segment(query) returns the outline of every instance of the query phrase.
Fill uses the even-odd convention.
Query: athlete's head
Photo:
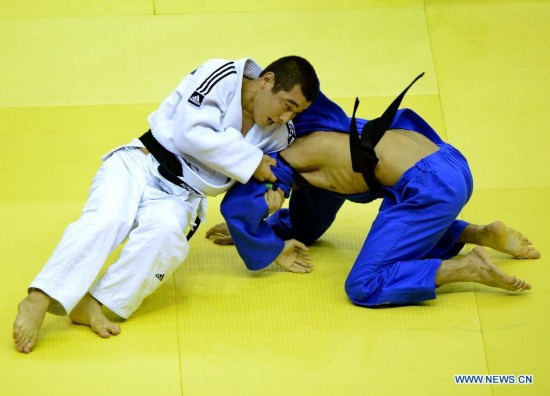
[[[275,77],[274,85],[272,90],[274,94],[282,90],[289,92],[297,85],[301,90],[303,95],[308,102],[313,102],[319,93],[319,81],[313,66],[305,59],[298,56],[288,56],[279,59],[273,62],[264,69],[259,77],[269,72],[273,73]]]
[[[315,99],[319,92],[319,80],[313,67],[306,59],[296,56],[287,56],[274,61],[263,70],[259,77],[264,89],[256,96],[254,106],[254,118],[257,123],[263,126],[268,126],[275,123],[279,124],[288,122],[298,114],[306,109]]]

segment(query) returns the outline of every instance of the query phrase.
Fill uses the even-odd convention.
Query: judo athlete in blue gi
[[[299,138],[289,147],[274,156],[278,165],[272,168],[277,178],[274,187],[288,197],[292,187],[298,185],[299,200],[290,200],[289,209],[281,209],[268,217],[270,209],[265,197],[266,184],[252,180],[245,184],[237,184],[225,195],[221,208],[231,236],[248,269],[259,270],[274,262],[292,272],[309,272],[310,260],[305,246],[295,240],[310,244],[334,221],[337,210],[345,200],[364,204],[383,197],[380,210],[346,281],[345,291],[353,304],[369,307],[385,305],[404,305],[435,298],[436,287],[451,282],[472,281],[508,290],[521,291],[531,289],[530,284],[505,273],[493,264],[487,253],[479,246],[464,257],[454,258],[466,243],[474,243],[508,253],[517,258],[539,258],[540,254],[522,234],[498,221],[485,226],[475,226],[456,218],[471,196],[473,187],[472,177],[467,161],[458,150],[443,141],[423,119],[410,109],[398,109],[401,99],[412,84],[390,105],[382,117],[369,121],[347,117],[337,105],[322,95],[304,114],[296,118],[297,132],[309,134]],[[209,229],[208,237],[220,229]]]

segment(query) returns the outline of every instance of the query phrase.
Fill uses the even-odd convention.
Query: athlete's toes
[[[26,345],[30,343],[31,341],[31,339],[29,337],[23,336],[17,341],[17,349],[21,352],[23,352]]]
[[[529,245],[528,250],[526,256],[526,258],[532,259],[536,259],[540,258],[541,255],[539,251],[533,247]]]
[[[529,283],[522,279],[517,279],[515,283],[514,282],[515,289],[520,291],[529,290],[531,289],[531,285]]]
[[[17,345],[17,348],[19,352],[22,352],[27,354],[30,353],[31,350],[33,345],[33,340],[28,337],[26,337],[22,339],[21,340]]]
[[[14,332],[13,338],[16,345],[20,345],[21,344],[24,337],[24,335],[20,332]]]
[[[528,281],[522,280],[521,286],[521,290],[523,291],[525,290],[529,290],[531,289],[531,285],[527,282]]]
[[[113,335],[117,335],[120,334],[121,331],[119,326],[117,325],[113,325],[107,328],[109,332]]]
[[[24,354],[29,354],[31,352],[32,346],[32,342],[31,344],[30,342],[25,345],[24,346],[22,352],[26,353]]]
[[[523,290],[523,289],[525,282],[521,279],[516,279],[516,280],[513,285],[514,286],[514,290]]]
[[[19,352],[23,352],[25,344],[21,342],[19,343],[18,344],[17,342],[16,347]]]
[[[108,330],[107,327],[102,324],[93,324],[95,325],[91,325],[92,330],[100,336],[100,337],[105,338],[109,338],[111,334]]]

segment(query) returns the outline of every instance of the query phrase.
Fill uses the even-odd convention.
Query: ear
[[[273,72],[267,72],[261,77],[262,83],[263,83],[269,86],[272,88],[274,84],[275,80],[275,76]]]

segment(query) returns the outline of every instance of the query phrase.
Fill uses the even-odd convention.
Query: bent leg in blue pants
[[[386,194],[378,215],[374,222],[363,246],[346,282],[346,291],[352,303],[363,306],[394,305],[409,304],[435,298],[435,275],[443,259],[450,258],[461,249],[458,240],[467,223],[455,220],[472,193],[472,178],[466,161],[455,149],[448,145],[443,145],[439,151],[422,160],[406,172],[393,188],[386,188]]]

